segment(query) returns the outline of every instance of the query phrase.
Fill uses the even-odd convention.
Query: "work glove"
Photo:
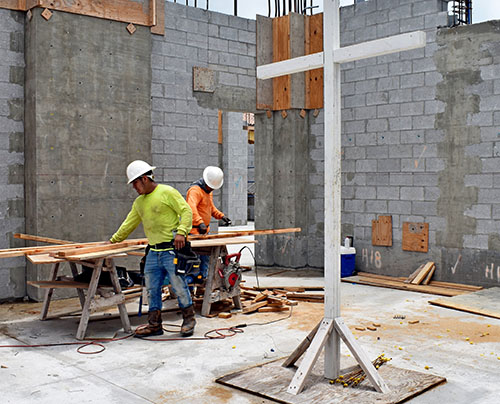
[[[199,230],[199,233],[202,234],[206,234],[208,229],[206,225],[203,223],[202,223],[198,226]]]
[[[232,222],[228,217],[224,216],[223,216],[221,220],[224,222],[224,225],[228,226],[232,224]]]

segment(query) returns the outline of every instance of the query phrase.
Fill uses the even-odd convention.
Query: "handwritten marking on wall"
[[[371,249],[363,248],[362,251],[362,262],[366,268],[367,267],[374,265],[379,270],[382,266],[382,256],[380,252],[381,251]]]
[[[424,146],[422,152],[418,158],[419,159],[415,160],[415,168],[418,168],[419,164],[420,161],[424,154],[426,150],[427,146]]]
[[[498,283],[500,280],[500,265],[496,266],[496,270],[495,268],[495,264],[493,263],[492,262],[490,267],[490,265],[486,265],[485,272],[484,274],[486,278],[494,280],[495,280],[495,278]]]

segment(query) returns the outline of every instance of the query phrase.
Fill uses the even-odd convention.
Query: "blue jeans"
[[[200,267],[200,271],[204,279],[208,278],[207,277],[210,259],[210,256],[208,255],[199,255],[200,260],[201,262]]]
[[[164,251],[154,251],[150,250],[146,259],[144,274],[145,273],[146,286],[148,295],[149,312],[162,309],[162,302],[161,295],[165,277],[168,276],[174,293],[177,297],[180,308],[185,308],[192,305],[192,299],[187,284],[182,276],[175,274],[175,266],[173,262],[175,255],[174,250]]]

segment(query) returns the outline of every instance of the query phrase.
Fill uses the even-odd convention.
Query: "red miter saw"
[[[221,278],[224,289],[229,292],[239,285],[242,278],[242,272],[241,267],[239,263],[241,256],[241,252],[238,253],[227,255],[223,257],[222,261],[222,265],[219,266],[218,272]]]

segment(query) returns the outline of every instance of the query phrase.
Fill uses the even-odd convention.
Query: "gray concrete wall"
[[[24,232],[25,221],[24,216],[24,128],[23,124],[24,106],[24,13],[4,9],[0,9],[0,249],[23,246],[20,240],[12,238],[13,233]],[[25,267],[24,258],[0,259],[0,301],[5,298],[22,297],[25,293]]]
[[[224,146],[219,151],[218,138],[218,110],[228,111],[253,112],[255,108],[255,21],[177,4],[165,2],[165,17],[166,31],[165,36],[153,36],[152,68],[153,76],[152,90],[153,162],[158,168],[157,173],[159,179],[174,186],[184,195],[190,183],[201,177],[203,169],[208,165],[220,165],[223,160],[232,161],[240,155],[219,155],[225,151],[231,153],[233,149]],[[213,78],[213,89],[209,92],[193,91],[193,67],[208,68]],[[226,181],[222,193],[236,175],[225,169]],[[219,208],[222,204],[221,195],[219,191],[214,193],[214,201]]]
[[[248,214],[247,210],[248,168],[248,132],[243,129],[243,123],[242,114],[237,112],[227,112],[223,114],[223,157],[224,183],[222,190],[222,201],[221,210],[231,219],[233,224],[238,225],[246,224]]]
[[[138,27],[133,36],[125,30],[126,24],[56,11],[48,22],[41,17],[41,9],[35,9],[26,29],[26,110],[25,114],[26,140],[26,229],[27,233],[78,241],[106,240],[116,230],[129,211],[136,194],[126,183],[125,169],[129,162],[137,158],[151,160],[151,112],[150,108],[151,86],[151,33],[147,27]],[[28,280],[46,279],[48,269],[28,265]],[[29,295],[38,300],[42,295],[38,289],[30,288]]]

